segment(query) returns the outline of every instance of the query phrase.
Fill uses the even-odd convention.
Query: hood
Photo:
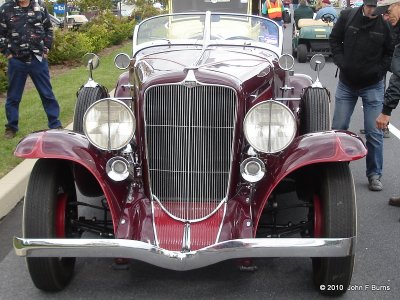
[[[220,84],[232,86],[240,85],[252,79],[264,80],[269,74],[273,72],[273,66],[271,62],[262,57],[244,51],[240,51],[233,49],[216,49],[208,50],[203,53],[201,49],[187,49],[183,50],[172,50],[168,52],[156,53],[148,55],[140,59],[136,62],[138,77],[142,84],[147,86],[155,84],[176,83],[184,81],[187,76],[189,70],[193,70],[194,78],[190,78],[191,80],[206,84]]]

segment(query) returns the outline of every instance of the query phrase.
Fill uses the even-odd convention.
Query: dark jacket
[[[294,11],[294,19],[296,27],[298,26],[298,21],[301,19],[313,19],[314,12],[313,12],[312,8],[306,5],[299,5]]]
[[[392,75],[391,75],[388,87],[385,93],[384,102],[382,113],[386,115],[391,115],[391,111],[396,108],[399,102],[400,96],[400,22],[392,29],[392,40],[395,47],[391,64],[391,69]]]
[[[343,10],[332,30],[330,37],[330,44],[334,62],[340,68],[340,81],[354,89],[360,89],[374,84],[382,80],[387,71],[389,70],[393,49],[389,24],[380,16],[374,19],[363,16],[362,10],[362,6],[359,8],[352,8],[358,10],[349,23],[347,23],[351,9]]]
[[[10,54],[17,58],[26,58],[32,56],[34,54],[41,56],[51,48],[53,37],[52,24],[51,24],[47,9],[43,5],[31,0],[29,6],[24,8],[18,6],[17,1],[10,1],[3,4],[0,8],[0,50],[6,57]]]

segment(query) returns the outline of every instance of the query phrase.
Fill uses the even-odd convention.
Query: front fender
[[[273,167],[268,176],[263,183],[259,194],[261,198],[254,208],[255,209],[256,223],[257,224],[268,199],[275,188],[283,179],[291,173],[305,166],[322,163],[335,162],[347,162],[363,158],[367,154],[367,150],[361,138],[351,132],[345,131],[326,131],[307,134],[296,138],[293,142],[281,155],[277,156],[274,160],[265,158],[264,162],[270,161],[265,166],[272,165]],[[253,228],[256,230],[257,226]]]
[[[361,138],[354,134],[348,131],[326,131],[307,134],[296,139],[285,151],[281,159],[284,161],[280,170],[278,177],[282,178],[293,171],[306,165],[324,162],[340,162],[357,160],[366,156],[367,150]]]
[[[104,171],[105,159],[98,155],[97,150],[91,147],[87,138],[83,135],[71,131],[63,130],[49,130],[37,132],[30,134],[20,141],[14,152],[15,156],[26,159],[58,159],[71,161],[80,165],[89,171],[95,178],[99,184],[108,202],[114,224],[114,228],[117,228],[115,223],[119,218],[122,209],[122,205],[119,200],[118,190],[113,182],[109,181]]]

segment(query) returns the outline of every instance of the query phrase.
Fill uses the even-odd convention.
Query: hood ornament
[[[188,88],[191,88],[195,87],[199,85],[199,83],[196,78],[194,72],[195,69],[198,69],[196,68],[185,68],[189,71],[188,72],[185,79],[183,80],[182,85],[183,85]]]

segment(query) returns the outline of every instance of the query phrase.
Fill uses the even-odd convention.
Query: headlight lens
[[[134,136],[135,128],[135,118],[129,107],[124,103],[116,99],[106,98],[107,99],[102,99],[92,104],[85,113],[83,121],[83,129],[90,142],[95,146],[103,150],[117,150],[126,146]]]
[[[247,140],[253,148],[260,152],[269,153],[274,153],[284,149],[293,141],[296,131],[296,124],[294,114],[284,105],[275,101],[270,100],[268,101],[262,102],[250,109],[245,118],[244,125],[244,133]]]

